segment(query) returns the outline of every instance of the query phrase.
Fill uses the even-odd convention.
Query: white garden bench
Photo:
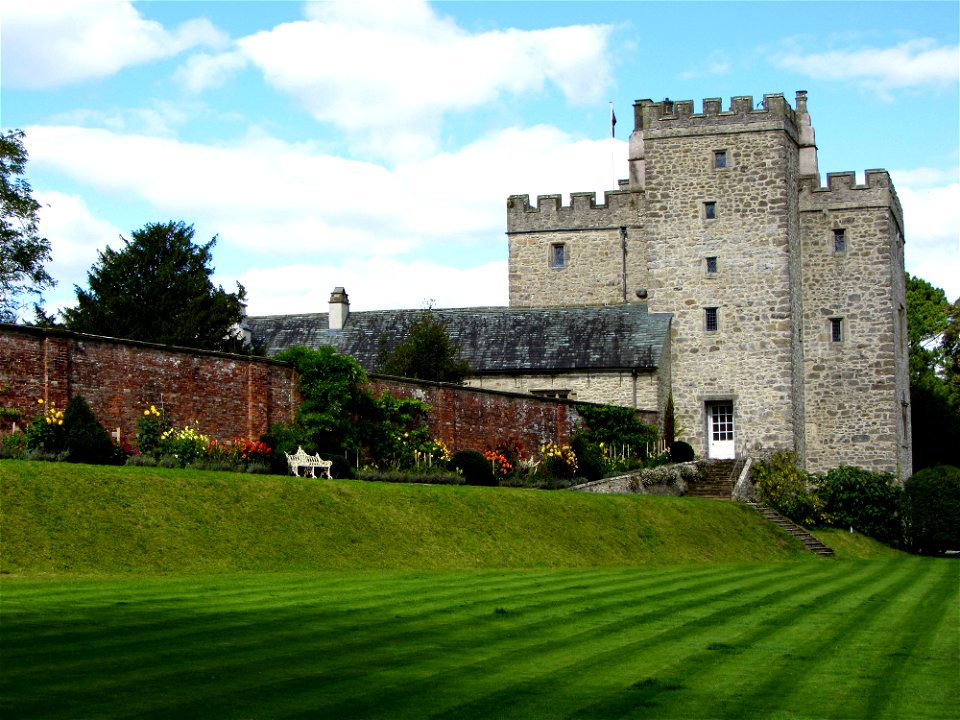
[[[290,471],[295,475],[300,476],[299,468],[305,468],[304,478],[308,469],[310,477],[316,477],[315,472],[317,468],[329,479],[332,479],[331,471],[332,461],[320,459],[319,454],[313,455],[307,454],[299,445],[297,452],[293,454],[285,453]]]

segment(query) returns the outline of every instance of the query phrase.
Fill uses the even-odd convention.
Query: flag
[[[611,135],[612,138],[615,137],[615,126],[617,121],[613,107],[611,102],[610,111]]]

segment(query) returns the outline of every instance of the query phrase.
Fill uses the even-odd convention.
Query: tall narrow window
[[[830,324],[831,342],[838,343],[843,342],[843,323],[842,318],[830,318]]]
[[[715,274],[718,272],[717,257],[715,256],[707,256],[706,259],[706,274]]]
[[[727,168],[727,154],[726,150],[715,150],[714,153],[714,168]]]
[[[564,268],[566,264],[565,244],[561,243],[555,243],[551,245],[550,262],[550,266],[554,268]]]
[[[840,253],[846,251],[846,244],[845,229],[833,229],[834,247],[834,252]]]
[[[711,219],[711,220],[716,218],[716,202],[712,201],[704,202],[704,215],[705,219]]]
[[[705,330],[708,332],[716,332],[718,329],[718,308],[714,307],[707,307],[705,310]]]

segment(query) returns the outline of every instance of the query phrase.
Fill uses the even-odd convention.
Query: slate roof
[[[498,307],[430,310],[434,317],[444,322],[452,340],[461,346],[461,358],[467,360],[474,374],[537,373],[580,370],[622,369],[652,370],[658,367],[671,318],[670,314],[649,314],[644,304],[539,308],[516,308]],[[328,330],[328,313],[246,317],[246,324],[252,332],[254,343],[264,345],[268,356],[297,345],[317,348],[326,344],[357,359],[366,370],[376,372],[382,342],[390,350],[407,335],[408,329],[423,311],[419,310],[349,312],[343,330]]]

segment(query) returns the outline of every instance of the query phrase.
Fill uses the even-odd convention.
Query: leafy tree
[[[944,292],[926,281],[907,274],[907,312],[910,355],[911,407],[914,470],[945,464],[960,465],[960,445],[955,441],[960,435],[960,356],[960,299],[952,304],[948,303]]]
[[[943,357],[942,337],[949,324],[947,312],[949,304],[943,290],[935,287],[928,282],[906,273],[906,288],[908,331],[911,377],[912,382],[920,381],[936,373],[942,367]]]
[[[0,133],[0,322],[15,322],[25,304],[21,297],[32,295],[41,300],[43,290],[56,284],[43,265],[51,259],[51,246],[48,239],[40,237],[38,229],[38,211],[41,205],[32,197],[30,185],[22,177],[28,156],[23,144],[24,132],[17,130]]]
[[[275,426],[270,430],[274,438],[270,443],[280,458],[282,452],[293,452],[299,444],[309,453],[317,452],[338,455],[357,452],[361,449],[364,429],[359,417],[371,413],[371,399],[362,387],[366,380],[366,374],[358,363],[350,356],[339,354],[331,347],[324,347],[314,350],[304,347],[294,347],[279,353],[275,359],[290,363],[299,373],[301,400],[294,423],[289,426]]]
[[[904,485],[904,510],[905,530],[909,548],[914,552],[933,554],[960,549],[960,468],[948,466],[940,466],[916,472]]]
[[[423,311],[410,328],[408,336],[390,352],[382,349],[379,360],[380,371],[385,374],[401,377],[440,382],[461,383],[470,373],[469,363],[456,359],[461,347],[451,339],[445,324],[428,309]]]
[[[126,246],[117,252],[108,246],[88,274],[89,291],[76,287],[77,307],[63,311],[67,328],[75,331],[186,347],[235,352],[246,350],[243,343],[231,330],[242,319],[245,290],[238,283],[236,293],[228,293],[212,284],[211,251],[216,242],[216,236],[203,246],[193,244],[194,228],[181,222],[151,223],[134,232],[131,240],[121,238]]]

